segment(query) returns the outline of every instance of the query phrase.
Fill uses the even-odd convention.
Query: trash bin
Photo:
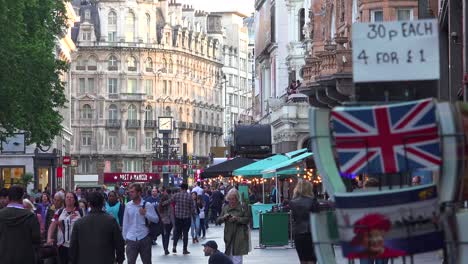
[[[252,220],[253,228],[257,230],[260,226],[260,215],[261,213],[265,213],[272,210],[272,207],[276,204],[253,204],[252,206],[251,204]]]

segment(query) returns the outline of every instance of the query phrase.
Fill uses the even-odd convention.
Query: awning
[[[201,174],[201,176],[203,179],[216,177],[220,176],[224,177],[228,177],[232,176],[233,171],[237,169],[253,163],[255,162],[254,160],[245,158],[237,157],[238,158],[231,159],[210,167],[204,170]]]
[[[286,153],[285,155],[290,158],[295,156],[296,155],[301,154],[307,151],[307,148],[303,148],[303,149],[298,150]]]
[[[232,175],[234,176],[253,177],[261,177],[262,175],[262,171],[274,165],[285,161],[290,159],[286,156],[281,154],[278,154],[271,157],[261,160],[240,168],[233,171]]]
[[[314,154],[310,152],[306,152],[299,155],[293,158],[274,165],[262,171],[262,177],[265,178],[270,178],[275,177],[279,175],[294,175],[303,171],[301,170],[297,170],[295,167],[291,168],[295,164],[302,161],[304,159],[313,155]]]

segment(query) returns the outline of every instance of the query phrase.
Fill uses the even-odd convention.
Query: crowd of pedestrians
[[[192,243],[196,244],[205,239],[210,222],[217,225],[225,224],[225,235],[226,253],[229,257],[218,251],[216,242],[212,241],[203,244],[206,256],[211,256],[209,263],[242,263],[242,256],[249,252],[249,212],[240,202],[239,194],[235,188],[220,186],[202,186],[199,182],[190,189],[187,184],[181,184],[180,188],[144,188],[139,184],[132,184],[126,188],[121,186],[112,191],[104,189],[86,192],[78,188],[70,193],[60,188],[56,193],[43,192],[28,196],[22,186],[14,185],[7,189],[0,189],[0,249],[1,263],[17,264],[65,264],[122,263],[126,260],[130,264],[134,264],[139,256],[143,264],[151,264],[152,246],[157,244],[157,235],[161,236],[164,255],[170,255],[169,247],[172,235],[172,253],[176,254],[178,242],[182,240],[182,254],[188,255],[189,234],[191,230]],[[151,225],[160,225],[160,231],[154,237]],[[225,262],[212,262],[220,258]]]

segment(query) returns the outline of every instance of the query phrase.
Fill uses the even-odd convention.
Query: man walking
[[[173,196],[173,200],[175,204],[175,222],[176,228],[174,236],[173,249],[173,253],[177,253],[177,244],[182,234],[183,242],[183,254],[191,254],[187,249],[188,245],[188,235],[191,225],[191,217],[194,211],[194,204],[190,194],[188,192],[187,194],[188,186],[185,182],[181,186],[181,191],[177,193]]]
[[[216,242],[212,240],[209,240],[211,241],[207,241],[205,244],[201,245],[204,246],[204,252],[205,256],[210,256],[208,264],[233,264],[232,260],[226,255],[218,250],[218,246]]]
[[[18,185],[13,185],[8,192],[9,203],[6,207],[0,210],[0,263],[17,264],[35,264],[36,262],[35,251],[40,244],[41,240],[40,233],[40,226],[36,215],[29,210],[24,210],[23,203],[24,188]]]
[[[73,264],[114,264],[115,262],[122,264],[125,258],[124,253],[125,247],[121,231],[118,223],[113,217],[102,210],[104,203],[104,196],[98,192],[93,192],[88,195],[88,201],[92,211],[86,216],[78,220],[74,225],[72,233],[70,249],[70,256]]]
[[[211,212],[211,218],[212,222],[216,223],[217,226],[218,224],[216,221],[217,217],[220,215],[223,204],[224,196],[221,192],[220,190],[213,189],[212,192],[212,194],[210,198]]]
[[[4,188],[1,188],[0,191],[0,209],[1,209],[5,208],[8,204],[8,189]]]
[[[158,206],[160,199],[160,194],[158,193],[158,189],[155,187],[154,187],[151,192],[151,196],[147,197],[145,200],[147,203],[149,207],[150,203],[155,209],[156,210]],[[157,245],[156,240],[157,242],[157,236],[156,239],[152,241],[152,245]]]
[[[139,254],[143,264],[151,264],[151,239],[149,235],[149,229],[147,225],[147,222],[157,223],[159,220],[157,215],[153,206],[147,205],[143,208],[144,202],[141,196],[142,194],[142,187],[138,184],[132,184],[129,189],[129,194],[131,201],[126,204],[123,221],[123,238],[125,239],[127,246],[126,250],[128,262],[128,264],[135,264]]]

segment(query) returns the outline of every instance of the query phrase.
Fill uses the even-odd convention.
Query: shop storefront
[[[1,176],[1,181],[4,187],[8,188],[13,184],[18,183],[21,179],[22,176],[25,172],[25,166],[0,166]]]

